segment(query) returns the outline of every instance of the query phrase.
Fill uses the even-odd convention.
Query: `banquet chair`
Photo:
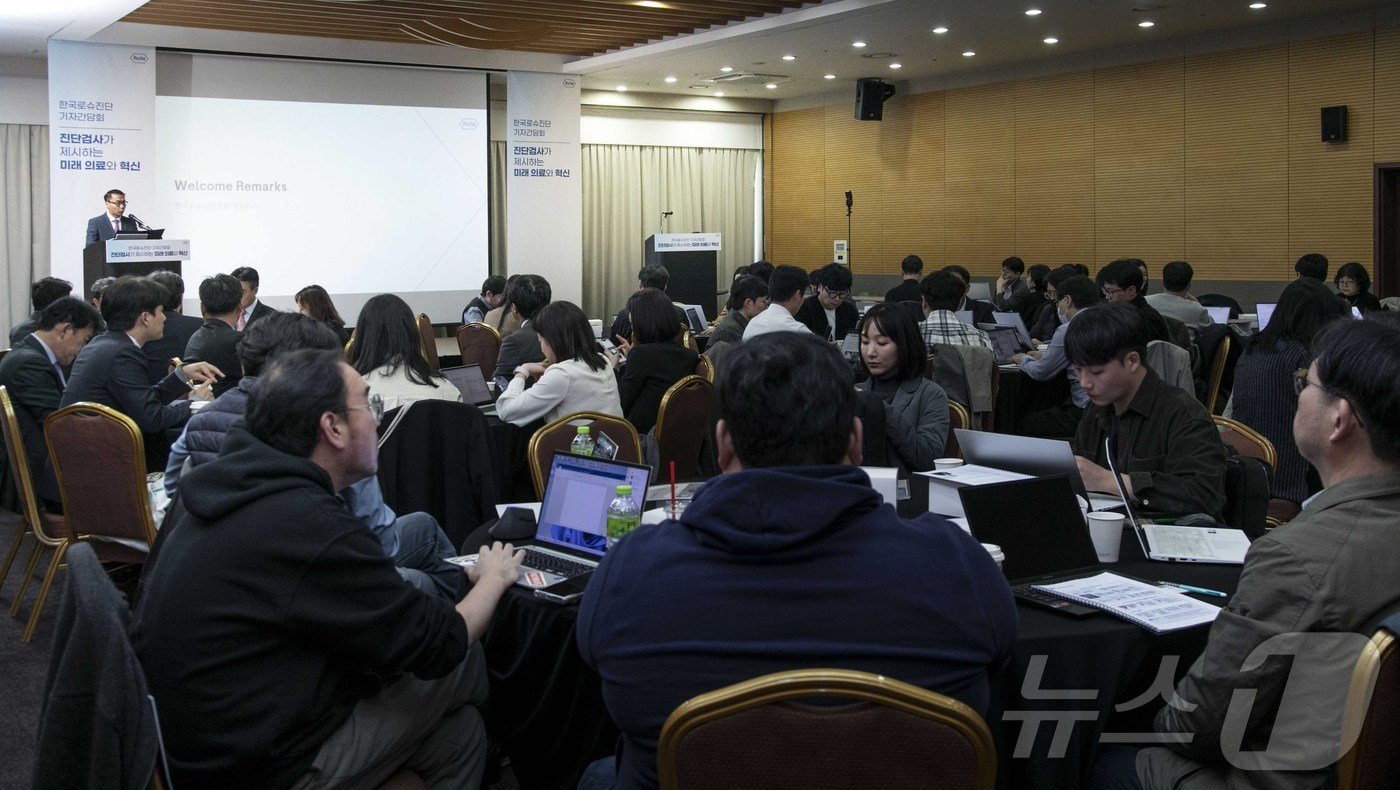
[[[1269,439],[1246,425],[1229,418],[1213,415],[1212,418],[1220,434],[1222,441],[1231,446],[1238,454],[1258,459],[1268,465],[1271,475],[1277,468],[1277,452]],[[1266,522],[1270,528],[1277,527],[1289,521],[1300,512],[1299,504],[1287,499],[1269,498]]]
[[[698,342],[695,338],[690,329],[683,326],[681,334],[681,344],[688,349],[694,351],[698,354],[699,352]]]
[[[1400,660],[1397,656],[1397,634],[1400,630],[1400,613],[1393,613],[1382,621],[1356,663],[1343,715],[1343,742],[1352,742],[1352,747],[1337,763],[1336,790],[1381,790],[1400,786],[1400,742],[1394,735],[1400,727]]]
[[[968,411],[962,404],[949,400],[949,429],[943,452],[944,457],[953,458],[963,458],[956,434],[954,433],[955,429],[970,429],[971,417]]]
[[[8,348],[0,349],[0,360],[3,360],[4,356],[8,354],[11,348],[6,347]]]
[[[440,371],[440,361],[437,353],[433,327],[431,321],[425,313],[418,313],[416,321],[420,337],[422,353],[428,364],[431,371],[435,374]]]
[[[578,426],[588,425],[595,440],[600,432],[604,432],[619,445],[616,460],[640,464],[642,460],[641,442],[634,426],[624,418],[593,412],[576,412],[561,417],[537,430],[529,440],[527,455],[536,496],[542,499],[554,451],[568,452]]]
[[[67,544],[67,530],[62,516],[52,514],[41,508],[34,487],[28,456],[25,451],[16,413],[6,387],[0,385],[0,423],[8,462],[17,491],[21,521],[0,568],[0,585],[5,580],[26,535],[33,535],[37,543],[25,567],[25,574],[9,610],[12,616],[17,613],[25,589],[44,547],[58,549]],[[31,614],[31,620],[37,622],[39,606]]]
[[[709,356],[701,355],[696,367],[695,375],[699,376],[711,384],[715,383],[715,365]]]
[[[995,785],[996,753],[989,729],[977,712],[955,699],[879,675],[840,669],[801,669],[767,675],[694,697],[680,705],[667,719],[661,731],[656,764],[662,790],[725,787],[875,787],[890,790],[936,787],[946,790],[989,790]],[[826,703],[848,703],[813,705],[806,701],[819,699]]]
[[[461,326],[455,335],[461,358],[461,365],[478,364],[488,381],[494,373],[501,343],[500,334],[495,328],[485,323],[475,322]]]
[[[1209,375],[1207,380],[1205,404],[1207,411],[1213,415],[1215,414],[1215,405],[1220,392],[1227,361],[1229,357],[1232,345],[1232,339],[1227,335],[1217,344],[1215,353],[1210,365]]]
[[[69,546],[85,541],[103,563],[144,564],[156,534],[146,477],[142,434],[134,422],[125,415],[100,404],[80,402],[56,411],[45,420],[44,430],[63,505],[67,540],[56,546],[23,638],[25,642],[31,638],[41,609]]]
[[[659,468],[665,473],[670,463],[674,463],[677,479],[691,479],[700,475],[700,458],[715,406],[715,390],[710,382],[698,375],[690,375],[683,378],[670,387],[662,397],[654,433],[657,441]]]

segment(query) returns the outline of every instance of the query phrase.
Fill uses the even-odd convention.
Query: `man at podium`
[[[113,189],[104,194],[106,210],[103,214],[89,220],[86,233],[85,246],[113,239],[119,232],[135,232],[139,230],[136,221],[131,217],[123,216],[127,205],[126,194],[119,190]]]

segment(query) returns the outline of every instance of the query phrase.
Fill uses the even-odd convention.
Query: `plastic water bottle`
[[[606,526],[607,544],[610,549],[619,539],[639,527],[641,522],[640,508],[634,503],[632,496],[632,485],[617,485],[616,490],[616,495],[608,507],[606,517]]]
[[[581,426],[577,428],[576,435],[571,442],[570,449],[571,454],[586,456],[594,456],[595,443],[591,436],[591,429],[587,426]]]

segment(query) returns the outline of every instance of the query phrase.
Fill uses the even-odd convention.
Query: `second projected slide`
[[[487,183],[487,122],[485,110],[262,101],[161,96],[156,102],[158,192],[143,219],[168,229],[166,236],[191,239],[191,261],[185,268],[186,281],[194,284],[207,275],[250,264],[261,272],[261,297],[286,297],[314,282],[334,294],[358,294],[457,291],[477,288],[487,273],[488,238]]]

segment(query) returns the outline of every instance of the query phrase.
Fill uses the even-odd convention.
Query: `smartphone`
[[[567,579],[546,587],[534,590],[535,596],[550,601],[558,603],[570,603],[581,597],[585,590],[591,573],[584,574]]]
[[[605,350],[616,353],[620,362],[625,362],[626,358],[611,340],[603,338],[599,340],[599,342]]]

